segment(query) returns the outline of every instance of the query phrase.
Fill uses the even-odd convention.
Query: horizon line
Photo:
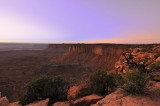
[[[0,41],[0,44],[5,43],[18,44],[160,44],[160,43],[113,43],[107,42],[109,43],[105,42],[100,43],[98,42],[94,42],[96,43],[90,42],[52,42],[38,41]]]

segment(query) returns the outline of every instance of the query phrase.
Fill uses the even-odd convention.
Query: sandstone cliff
[[[67,45],[68,47],[68,51],[63,55],[59,57],[56,58],[58,59],[53,59],[53,61],[58,63],[65,64],[77,64],[86,65],[84,66],[96,69],[111,70],[115,69],[114,68],[115,62],[117,61],[126,47],[126,45],[107,44],[106,44],[75,44],[71,45]]]

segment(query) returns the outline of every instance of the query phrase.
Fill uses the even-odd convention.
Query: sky
[[[60,43],[160,43],[160,0],[0,0],[0,42],[27,42]]]

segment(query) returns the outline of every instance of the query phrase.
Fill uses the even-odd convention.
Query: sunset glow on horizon
[[[160,0],[106,0],[100,0],[102,1],[94,0],[0,0],[0,43],[47,43],[125,43],[129,44],[142,43],[160,43]]]

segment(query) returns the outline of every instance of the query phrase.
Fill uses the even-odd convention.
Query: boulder
[[[10,103],[9,102],[6,96],[1,98],[0,99],[0,106],[6,106]]]
[[[150,59],[148,60],[147,60],[146,64],[149,65],[153,63],[154,61],[154,59]]]
[[[159,56],[156,60],[156,61],[160,61],[160,57]]]
[[[23,106],[18,103],[20,102],[12,102],[14,103],[10,103],[6,106]]]
[[[74,101],[72,105],[75,106],[90,106],[91,104],[95,104],[95,103],[103,98],[102,96],[97,96],[99,95],[91,94],[93,95],[86,96],[75,101]]]
[[[69,102],[57,102],[52,105],[54,106],[70,106]]]
[[[118,89],[114,92],[108,95],[103,99],[100,101],[99,101],[94,105],[92,106],[97,106],[103,104],[101,105],[105,104],[109,104],[111,101],[115,101],[119,99],[128,95],[130,95],[128,93],[123,90],[123,89],[120,88]],[[115,103],[114,105],[116,105]]]
[[[154,82],[154,86],[152,88],[151,87],[147,93],[146,91],[147,95],[133,95],[129,94],[125,91],[124,90],[119,88],[120,89],[118,89],[114,92],[108,95],[103,99],[97,102],[96,104],[92,105],[93,106],[160,106],[160,83],[158,82]]]
[[[31,103],[25,106],[48,106],[49,98],[48,98],[45,100],[39,101]]]
[[[67,98],[69,101],[74,100],[76,100],[76,96],[80,91],[83,87],[82,85],[78,86],[74,86],[69,88]]]

